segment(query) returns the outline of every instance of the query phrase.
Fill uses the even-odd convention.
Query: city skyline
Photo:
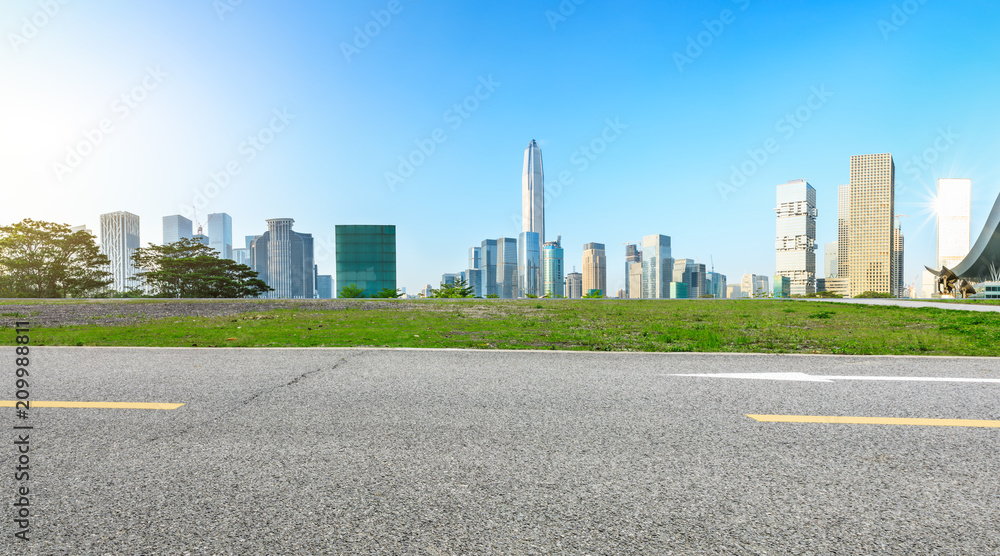
[[[546,228],[562,234],[567,267],[579,266],[585,241],[607,244],[608,293],[625,288],[625,249],[651,232],[670,235],[676,255],[714,263],[733,282],[745,272],[773,277],[773,185],[804,178],[817,189],[817,244],[836,240],[836,189],[850,180],[845,159],[862,153],[891,153],[897,163],[896,212],[912,215],[902,222],[907,248],[903,278],[908,285],[937,258],[934,206],[937,178],[971,178],[971,227],[980,230],[1000,189],[1000,166],[992,155],[998,143],[990,94],[1000,77],[988,70],[1000,46],[988,26],[1000,9],[971,2],[924,3],[913,13],[897,14],[892,2],[781,6],[729,0],[685,5],[641,2],[624,6],[572,3],[572,14],[558,3],[461,7],[404,2],[386,21],[387,3],[264,5],[245,3],[221,14],[207,5],[132,5],[123,1],[65,8],[34,34],[21,29],[40,9],[36,2],[14,2],[0,66],[12,85],[0,91],[7,125],[0,133],[0,176],[14,191],[0,212],[3,225],[29,218],[99,228],[99,215],[124,209],[140,216],[142,245],[159,242],[162,216],[180,214],[208,228],[208,214],[230,213],[235,237],[260,232],[266,219],[286,215],[314,234],[320,273],[332,274],[335,224],[391,221],[398,226],[400,286],[414,292],[446,271],[465,267],[464,252],[485,237],[519,237],[518,172],[525,144],[533,139],[546,154]],[[774,38],[792,25],[814,40],[787,50]],[[848,48],[828,49],[845,36],[853,37]]]

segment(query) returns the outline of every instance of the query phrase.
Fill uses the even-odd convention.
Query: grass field
[[[331,310],[319,310],[305,302],[299,307],[222,316],[159,318],[119,326],[77,325],[32,329],[32,344],[74,346],[282,347],[347,346],[625,351],[668,351],[1000,356],[1000,314],[937,309],[771,300],[613,301],[540,299],[513,301],[435,300],[381,302],[376,305],[362,300]]]

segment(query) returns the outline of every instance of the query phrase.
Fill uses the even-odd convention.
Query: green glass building
[[[396,290],[396,231],[394,225],[336,225],[336,287],[338,292],[347,285],[354,284],[364,290],[364,296],[369,297],[386,288]]]

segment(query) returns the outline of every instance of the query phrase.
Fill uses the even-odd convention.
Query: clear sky
[[[624,247],[651,233],[671,236],[674,256],[700,259],[736,282],[742,273],[774,274],[775,185],[805,178],[818,190],[818,244],[836,240],[836,186],[849,181],[849,156],[889,151],[896,161],[896,206],[906,237],[905,282],[935,260],[935,223],[930,209],[939,176],[973,179],[973,242],[1000,190],[1000,114],[995,105],[1000,82],[1000,6],[991,1],[622,1],[572,0],[485,2],[412,0],[332,2],[237,0],[122,1],[4,0],[0,13],[0,184],[0,224],[32,218],[98,227],[98,214],[125,209],[141,216],[141,243],[161,242],[161,216],[197,209],[198,221],[213,211],[232,215],[235,239],[265,231],[267,218],[294,217],[295,229],[315,236],[320,273],[334,274],[332,247],[335,224],[396,224],[399,285],[412,292],[466,266],[468,249],[486,238],[517,237],[523,150],[535,138],[542,148],[547,190],[546,233],[563,236],[567,271],[581,267],[582,244],[601,241],[608,247],[608,285],[611,293],[624,286]],[[416,162],[401,168],[400,156]]]

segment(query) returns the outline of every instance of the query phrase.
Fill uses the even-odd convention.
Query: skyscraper
[[[642,243],[641,265],[642,269],[642,298],[651,299],[668,299],[670,295],[670,283],[673,279],[673,272],[674,262],[671,256],[671,241],[669,236],[656,234],[645,236]]]
[[[180,215],[171,215],[162,217],[163,235],[161,244],[166,245],[174,243],[183,238],[192,238],[193,224],[191,220]]]
[[[627,282],[629,287],[628,298],[631,299],[641,299],[643,296],[643,265],[641,261],[637,262],[628,263],[628,269]]]
[[[481,247],[471,247],[469,250],[469,257],[467,275],[468,286],[472,288],[474,297],[485,297],[483,290],[481,260]]]
[[[219,258],[229,259],[233,260],[232,221],[231,216],[226,213],[213,213],[208,215],[208,226],[209,246],[219,253]]]
[[[316,275],[316,281],[317,299],[333,299],[333,279],[332,275]]]
[[[897,221],[893,230],[893,238],[892,253],[893,259],[892,274],[892,280],[895,290],[894,295],[897,297],[903,297],[904,289],[904,277],[903,273],[904,251],[904,236],[902,232],[900,223]]]
[[[824,278],[838,278],[838,242],[830,242],[825,244],[824,249]]]
[[[513,238],[499,238],[497,241],[497,258],[496,271],[497,293],[501,299],[512,299],[519,296],[518,292],[517,283],[518,278],[517,267],[518,260],[517,253],[517,240]]]
[[[697,298],[705,292],[706,288],[705,279],[706,272],[705,265],[698,263],[692,259],[675,259],[674,262],[672,276],[672,281],[687,284],[687,286],[684,290],[690,298]]]
[[[583,258],[582,287],[584,294],[593,290],[600,290],[603,294],[607,295],[606,282],[606,264],[605,245],[600,243],[592,243],[584,244],[583,251]]]
[[[816,205],[816,191],[807,180],[792,180],[777,186],[776,229],[775,247],[776,251],[776,276],[787,276],[790,280],[790,294],[802,295],[815,293],[815,269]]]
[[[566,275],[566,293],[568,298],[573,299],[578,299],[582,298],[583,292],[583,278],[581,273],[574,271]]]
[[[525,297],[532,296],[539,297],[544,294],[543,290],[542,273],[541,245],[538,240],[538,232],[522,232],[518,239],[518,297]]]
[[[139,270],[133,265],[132,256],[136,249],[140,248],[140,221],[137,215],[123,211],[102,214],[100,217],[101,252],[109,258],[109,270],[112,281],[109,286],[116,291],[123,292],[136,289],[141,286],[140,281],[133,276]]]
[[[337,225],[335,229],[336,237],[336,285],[338,289],[353,284],[364,290],[365,297],[370,297],[384,289],[397,290],[397,276],[396,229],[395,225]]]
[[[941,178],[938,182],[938,191],[935,206],[937,217],[937,266],[939,270],[943,265],[950,269],[963,260],[970,251],[970,244],[971,230],[970,226],[971,204],[971,179]]]
[[[891,154],[883,153],[851,156],[850,175],[850,213],[848,254],[849,262],[849,295],[853,297],[868,291],[896,295],[896,285],[891,280],[893,273],[892,240],[894,213],[894,164]]]
[[[541,257],[544,242],[544,183],[541,150],[536,142],[532,139],[524,153],[522,176],[522,231],[518,238],[517,279],[519,292],[515,293],[516,297],[531,295],[538,296],[542,295],[543,286]]]
[[[717,299],[726,298],[727,294],[727,276],[714,272],[708,272],[706,275],[705,285],[706,283],[706,293]]]
[[[482,246],[480,252],[481,259],[480,266],[481,264],[482,297],[487,297],[491,295],[499,295],[497,284],[497,267],[498,241],[493,239],[487,239],[482,242]]]
[[[625,298],[631,298],[630,276],[631,266],[632,264],[641,262],[641,251],[638,244],[629,244],[625,246]]]
[[[311,235],[292,231],[294,220],[290,218],[267,219],[268,231],[259,236],[252,242],[250,250],[250,267],[258,273],[258,277],[275,290],[263,295],[271,299],[313,298],[315,291],[314,279],[315,275],[313,247],[313,239]]]
[[[565,297],[564,278],[564,254],[561,245],[561,235],[555,242],[546,242],[543,247],[543,266],[544,288],[543,295],[547,295],[551,297]]]

